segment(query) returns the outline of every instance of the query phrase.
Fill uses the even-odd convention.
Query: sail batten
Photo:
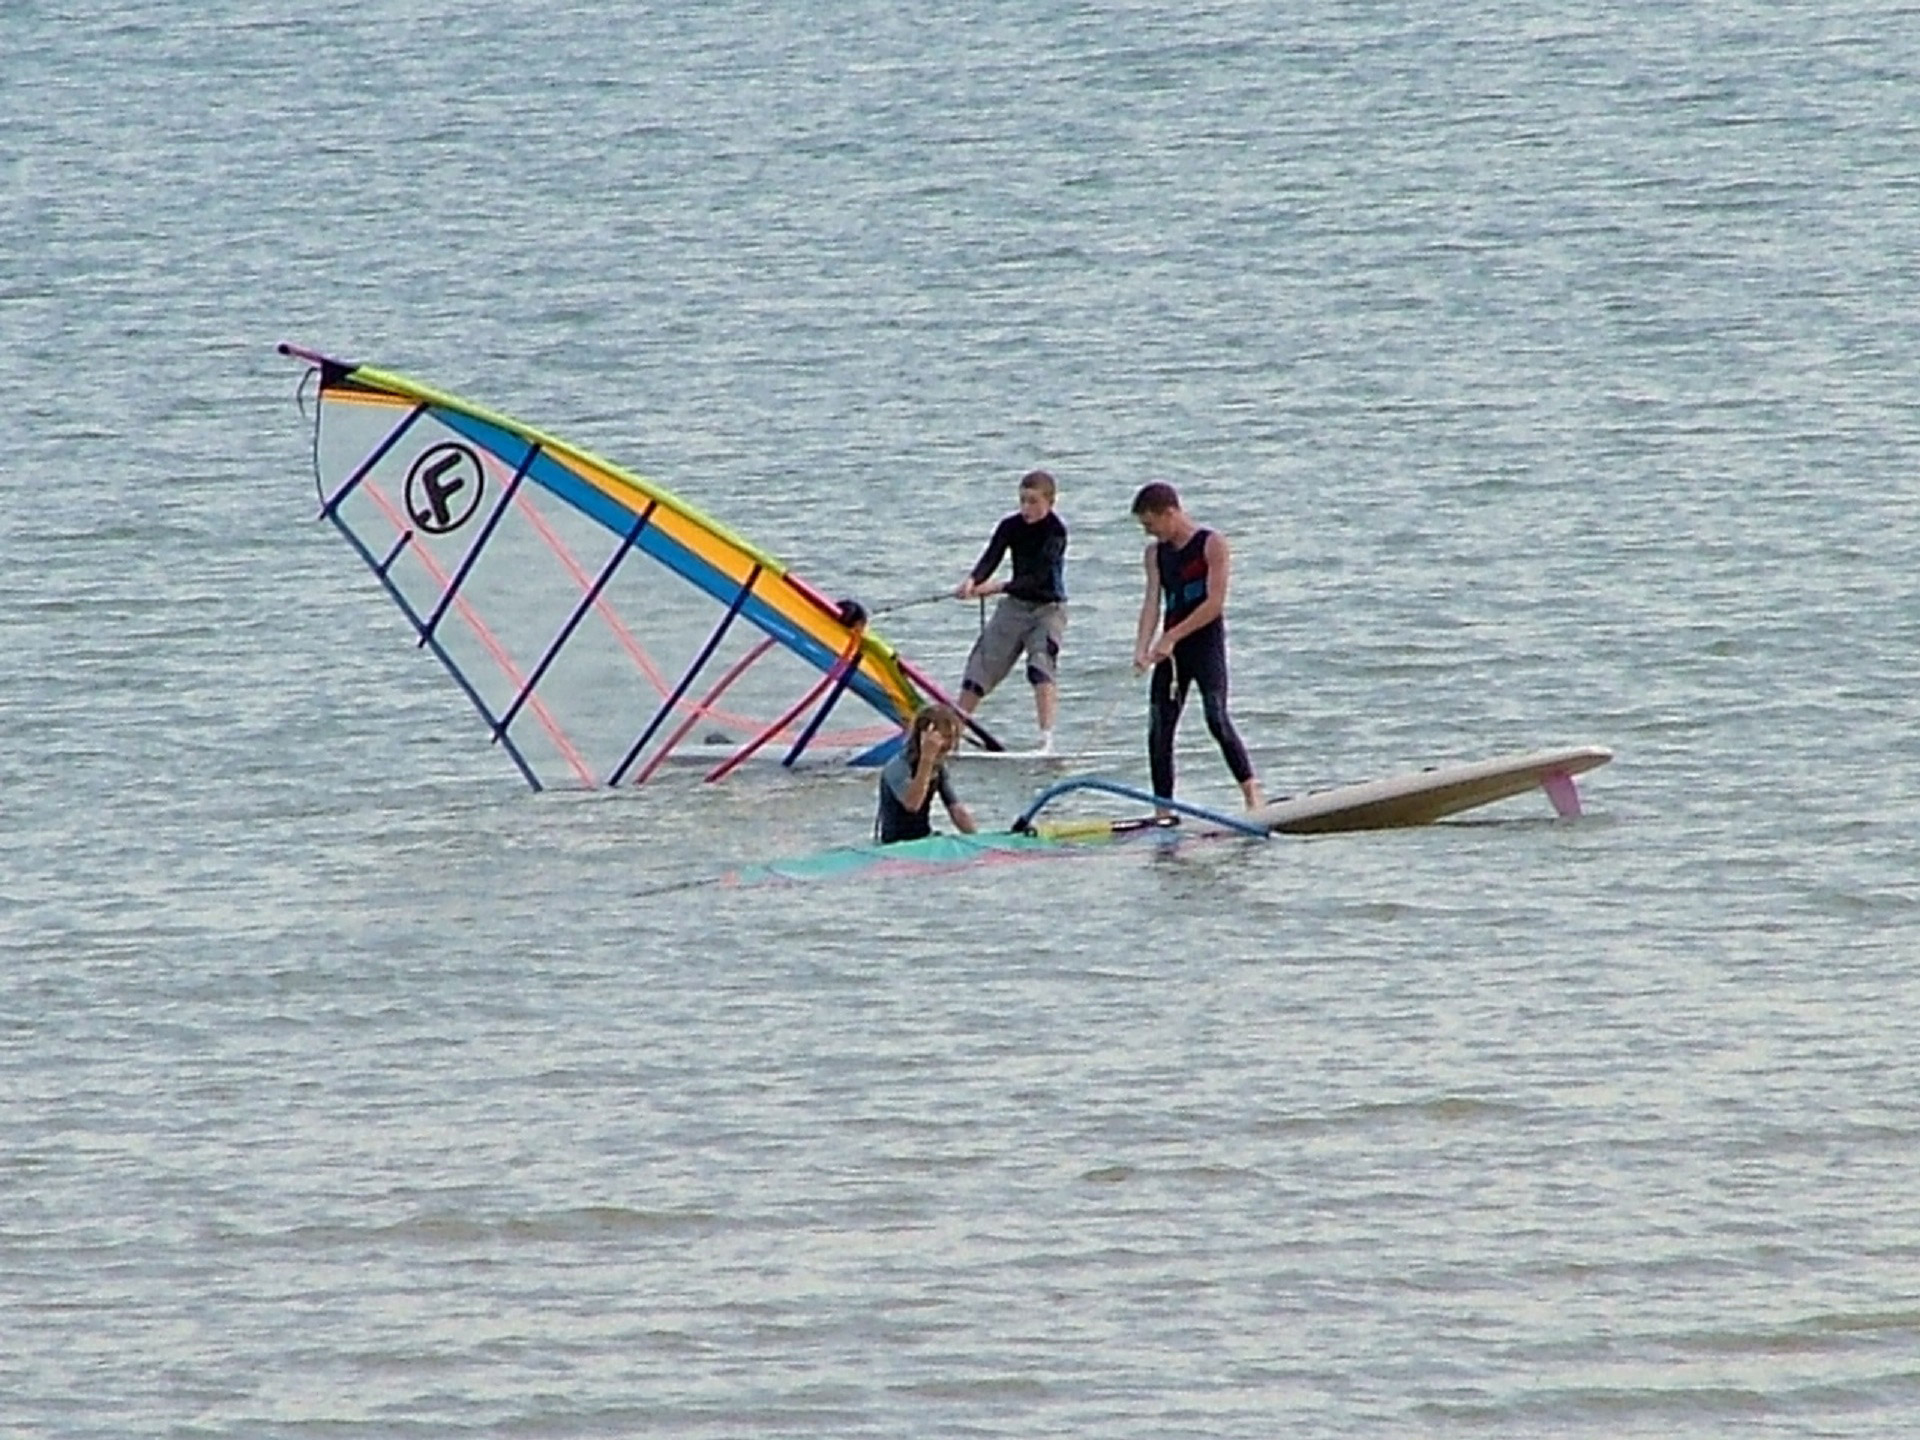
[[[515,498],[540,448],[535,444],[527,447],[526,453],[461,562],[436,605],[426,627],[428,633],[435,629]]]
[[[664,699],[647,726],[624,755],[607,781],[610,786],[619,785],[666,719],[680,702],[723,641],[737,619],[759,570],[757,565],[754,571],[668,695]]]
[[[456,610],[507,681],[517,689],[525,686],[509,648],[492,629],[482,615],[463,598],[455,598]],[[427,551],[411,543],[419,533],[417,529],[405,529],[405,520],[386,495],[372,481],[364,481],[362,487],[397,529],[404,529],[402,549],[411,549],[434,580],[444,588],[450,577]],[[548,709],[535,700],[534,714],[575,776],[591,785],[593,773]],[[506,724],[492,715],[492,707],[481,702],[481,713],[489,720],[496,741],[505,738]],[[423,630],[424,622],[417,608],[403,599],[402,608],[417,630]],[[477,701],[480,697],[469,676],[464,678]],[[442,650],[441,658],[452,667],[451,658]]]
[[[323,515],[331,517],[388,453],[407,433],[426,411],[425,404],[417,404],[408,413],[339,487],[333,494],[324,496],[322,508]]]
[[[587,614],[599,601],[604,590],[644,529],[655,508],[654,503],[650,503],[635,520],[630,531],[607,562],[601,573],[587,590],[561,630],[543,654],[499,724],[502,730],[511,725],[512,721]]]

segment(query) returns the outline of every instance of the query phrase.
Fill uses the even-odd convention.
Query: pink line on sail
[[[776,642],[773,636],[765,636],[748,653],[735,662],[693,708],[691,712],[670,735],[631,782],[636,787],[644,783],[665,760],[690,730],[708,710],[708,706]]]
[[[777,735],[784,733],[803,711],[811,704],[852,665],[857,665],[863,636],[859,630],[851,632],[850,642],[831,669],[823,674],[818,682],[778,720],[764,730],[734,755],[711,771],[705,778],[707,783],[715,783],[739,766]]]
[[[524,689],[524,678],[502,645],[463,597],[456,594],[453,604],[473,630],[517,692]],[[597,785],[596,777],[537,696],[529,696],[528,705],[563,757],[588,787]],[[400,535],[410,534],[413,528],[388,497],[383,494],[369,477],[361,487],[376,503]],[[450,583],[450,575],[423,547],[409,544],[408,548],[439,584],[444,595]]]

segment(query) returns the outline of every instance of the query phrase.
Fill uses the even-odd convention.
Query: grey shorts
[[[986,695],[1005,678],[1023,650],[1027,659],[1026,675],[1032,685],[1053,683],[1067,619],[1065,604],[1059,602],[1040,604],[1003,595],[967,659],[961,688],[976,695]]]

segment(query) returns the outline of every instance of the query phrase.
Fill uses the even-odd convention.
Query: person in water
[[[961,599],[1000,593],[1002,597],[966,661],[957,705],[968,716],[1006,676],[1023,650],[1026,658],[1026,677],[1033,689],[1040,751],[1051,752],[1057,708],[1056,668],[1067,619],[1064,567],[1069,531],[1055,510],[1056,480],[1045,470],[1033,470],[1019,481],[1018,510],[1001,520],[974,567],[953,593]],[[991,579],[1006,554],[1012,553],[1012,576],[1004,582]]]
[[[945,760],[959,744],[963,725],[957,712],[943,704],[929,704],[915,713],[902,748],[883,767],[879,781],[879,802],[874,837],[881,845],[924,838],[931,834],[930,811],[936,794],[961,833],[976,834],[976,825],[968,808],[957,799],[945,770]]]
[[[1261,783],[1228,712],[1229,674],[1225,618],[1231,563],[1230,546],[1225,536],[1197,525],[1183,509],[1173,486],[1156,482],[1139,489],[1130,508],[1151,540],[1144,554],[1145,589],[1138,623],[1134,661],[1136,674],[1151,669],[1148,751],[1154,796],[1172,799],[1175,785],[1174,738],[1190,685],[1199,687],[1206,724],[1241,790],[1248,810],[1265,805]]]

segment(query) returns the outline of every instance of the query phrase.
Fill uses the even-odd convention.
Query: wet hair
[[[1020,481],[1019,488],[1023,491],[1030,491],[1040,494],[1051,504],[1056,498],[1056,483],[1054,478],[1049,472],[1042,469],[1037,469],[1027,473]]]
[[[954,709],[943,703],[930,703],[916,712],[910,723],[905,744],[905,756],[910,767],[918,767],[922,738],[926,732],[937,729],[957,740],[963,728],[960,716]]]
[[[1179,509],[1181,503],[1178,493],[1172,485],[1162,482],[1153,482],[1144,486],[1135,494],[1130,511],[1136,517],[1152,513],[1164,513]]]

